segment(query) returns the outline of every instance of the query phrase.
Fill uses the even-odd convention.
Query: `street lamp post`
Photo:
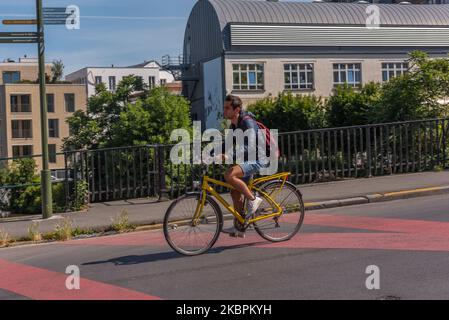
[[[37,25],[38,41],[38,53],[39,75],[40,106],[41,120],[41,132],[42,154],[41,188],[42,200],[42,214],[44,219],[47,219],[51,217],[53,213],[52,197],[51,174],[49,168],[48,137],[48,126],[47,113],[46,92],[45,59],[44,28],[42,0],[36,0]]]

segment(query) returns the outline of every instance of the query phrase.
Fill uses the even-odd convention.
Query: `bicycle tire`
[[[194,194],[189,194],[182,196],[170,205],[165,215],[163,225],[164,237],[171,248],[175,251],[183,255],[190,256],[195,256],[200,255],[208,251],[217,241],[223,227],[223,218],[221,209],[214,199],[207,195],[205,202],[205,207],[200,218],[203,219],[208,212],[214,213],[207,217],[201,222],[211,222],[211,225],[217,225],[212,228],[213,235],[209,235],[211,241],[207,241],[204,246],[194,250],[182,247],[173,238],[171,231],[176,230],[179,226],[183,227],[200,228],[197,226],[188,225],[194,214],[196,206],[192,206],[193,210],[189,209],[183,221],[173,215],[178,214],[182,204],[189,201],[195,204],[196,203],[201,200],[201,193],[196,193]],[[207,211],[210,207],[211,210]]]
[[[305,208],[301,193],[296,186],[288,182],[283,183],[282,181],[271,181],[262,186],[261,189],[264,193],[270,194],[270,189],[276,190],[282,186],[282,190],[287,190],[288,194],[287,198],[293,195],[293,204],[290,204],[290,210],[296,210],[291,213],[297,213],[296,215],[286,216],[287,212],[287,204],[282,204],[282,200],[276,199],[272,199],[280,204],[283,209],[283,213],[280,217],[263,220],[254,223],[254,227],[257,233],[263,238],[271,242],[282,242],[290,240],[300,231],[305,217]],[[279,219],[287,218],[287,220],[293,220],[294,216],[297,216],[298,221],[293,223],[287,222],[281,222],[285,225],[293,229],[279,238],[269,234],[268,230],[275,230],[281,228]],[[268,222],[271,222],[274,226],[269,227]],[[264,201],[265,205],[267,202],[265,199]],[[261,207],[258,211],[263,210]],[[293,224],[295,226],[289,226]]]

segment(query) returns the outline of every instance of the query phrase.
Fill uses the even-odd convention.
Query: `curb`
[[[443,194],[449,194],[449,186],[440,186],[438,187],[432,187],[399,191],[395,192],[371,194],[363,196],[343,199],[317,202],[305,203],[305,207],[306,211],[310,211],[342,207],[357,205],[392,201],[420,197]],[[147,221],[134,224],[135,228],[132,232],[149,231],[158,230],[162,229],[162,219],[159,219],[152,222]],[[10,247],[29,245],[43,244],[58,241],[53,240],[49,241],[43,241],[38,243],[27,241],[17,241],[10,245]],[[224,221],[231,220],[233,216],[230,214],[224,214]],[[98,237],[110,235],[99,232],[97,235],[93,235],[89,237]],[[100,226],[96,228],[100,231]]]
[[[449,186],[440,186],[438,187],[433,187],[416,189],[406,190],[395,192],[383,193],[371,194],[359,197],[336,200],[332,200],[320,202],[309,203],[305,203],[306,210],[318,210],[325,209],[348,206],[372,203],[392,201],[396,200],[414,198],[418,197],[442,194],[449,194]]]

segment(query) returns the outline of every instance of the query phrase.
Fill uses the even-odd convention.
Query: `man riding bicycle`
[[[266,164],[262,164],[257,157],[257,153],[252,155],[248,154],[250,150],[257,150],[257,147],[250,144],[255,143],[255,140],[245,139],[243,145],[238,146],[244,157],[243,163],[235,165],[228,169],[224,176],[227,183],[236,188],[230,192],[234,205],[234,207],[243,217],[244,213],[244,196],[247,200],[247,213],[245,218],[248,218],[255,214],[262,202],[262,198],[255,196],[249,189],[247,184],[251,176],[259,173],[261,169],[266,167]],[[257,137],[260,128],[252,113],[243,111],[243,106],[242,101],[239,97],[232,95],[228,95],[225,100],[224,105],[224,118],[231,121],[231,130],[241,129],[244,133],[248,130],[253,130],[253,137]],[[246,235],[234,228],[227,231],[233,237],[239,237],[243,238]],[[228,161],[229,157],[226,154],[225,141],[222,148],[225,152],[221,157]],[[251,155],[254,159],[250,161]]]

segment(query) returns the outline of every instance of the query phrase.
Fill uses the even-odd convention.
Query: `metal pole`
[[[36,0],[37,25],[38,39],[39,78],[40,98],[41,124],[42,159],[41,183],[42,203],[42,211],[43,219],[47,219],[51,217],[53,213],[52,201],[51,174],[49,168],[48,139],[48,125],[47,114],[46,91],[45,87],[46,83],[45,70],[45,58],[44,54],[45,50],[44,37],[44,24],[42,15],[43,11],[42,6],[42,0]]]

